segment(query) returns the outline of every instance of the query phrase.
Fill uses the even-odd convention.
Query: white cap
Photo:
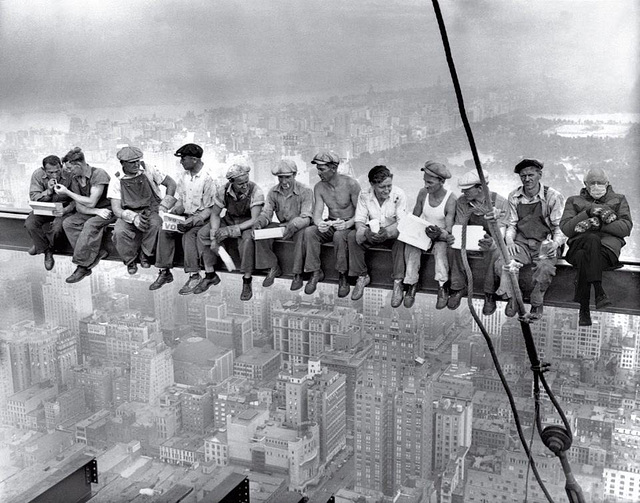
[[[473,170],[463,174],[458,180],[458,187],[463,190],[470,188],[481,183],[477,170]],[[488,174],[483,171],[483,174],[486,182],[488,183],[489,179]]]

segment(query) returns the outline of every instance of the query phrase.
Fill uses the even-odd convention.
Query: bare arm
[[[171,196],[175,196],[176,188],[177,190],[177,185],[174,179],[171,177],[167,175],[161,183],[162,185],[166,187],[166,194]]]
[[[103,184],[95,185],[91,187],[89,196],[82,196],[71,191],[62,185],[58,184],[55,189],[57,193],[66,195],[76,202],[83,205],[88,208],[95,208],[96,205],[104,192],[106,185]]]
[[[315,225],[319,226],[324,223],[322,217],[323,212],[325,203],[323,198],[322,191],[320,188],[320,184],[316,184],[314,188],[314,193],[315,199],[313,211],[313,216],[312,220]]]

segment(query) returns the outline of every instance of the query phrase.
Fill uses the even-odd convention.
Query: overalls
[[[141,173],[133,178],[120,178],[121,196],[121,203],[123,210],[131,210],[137,213],[145,213],[149,220],[149,228],[144,231],[137,229],[133,223],[126,222],[120,218],[116,223],[113,235],[113,242],[124,263],[128,265],[135,262],[140,250],[148,257],[154,255],[158,232],[163,224],[158,214],[160,199],[151,186],[151,182],[145,174]]]

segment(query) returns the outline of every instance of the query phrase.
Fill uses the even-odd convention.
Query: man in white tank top
[[[414,215],[426,220],[431,224],[427,229],[427,234],[433,242],[432,251],[435,261],[435,274],[434,278],[439,284],[438,296],[436,305],[436,309],[443,309],[447,304],[449,294],[446,284],[449,279],[449,267],[447,255],[447,249],[452,238],[451,233],[455,215],[456,196],[443,187],[446,179],[451,178],[451,174],[445,165],[434,161],[427,161],[420,171],[423,171],[424,187],[418,194],[417,201],[413,211]],[[418,286],[420,265],[422,250],[410,245],[405,245],[405,258],[406,268],[404,282],[407,287],[403,305],[408,308],[413,306]]]

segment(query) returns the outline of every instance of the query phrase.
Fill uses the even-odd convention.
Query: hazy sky
[[[448,79],[441,43],[430,0],[135,0],[0,0],[0,110],[130,105],[208,103],[215,105],[234,100],[290,96],[342,94],[366,91],[371,84],[377,89],[417,87],[433,83],[438,76]],[[530,86],[544,79],[557,79],[594,103],[619,92],[629,97],[638,89],[639,3],[635,0],[441,0],[441,4],[463,86],[474,83]]]

